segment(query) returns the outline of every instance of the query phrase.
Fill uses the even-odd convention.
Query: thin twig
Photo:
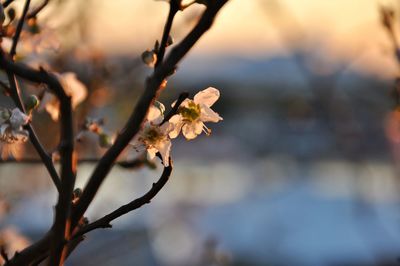
[[[145,90],[124,128],[119,134],[113,145],[107,151],[97,165],[88,182],[76,207],[73,209],[71,221],[71,228],[75,228],[81,218],[93,200],[98,190],[114,164],[115,160],[125,148],[140,129],[149,107],[159,92],[160,87],[165,78],[167,77],[175,70],[178,63],[201,37],[211,26],[215,17],[219,11],[229,0],[215,0],[210,2],[197,24],[193,29],[180,43],[175,46],[166,59],[154,72],[146,81]],[[27,265],[44,254],[50,246],[53,229],[46,236],[31,246],[21,251],[18,256],[14,256],[7,265]],[[36,73],[19,64],[12,63],[0,55],[0,68],[7,69],[24,78],[34,82],[43,82],[43,79]]]
[[[29,133],[29,138],[32,144],[36,150],[42,161],[48,171],[53,182],[59,193],[61,190],[61,182],[57,172],[52,161],[52,159],[45,150],[40,141],[33,128],[30,123],[25,126]],[[20,91],[18,86],[18,82],[14,74],[7,70],[6,71],[7,75],[10,85],[10,95],[14,102],[21,111],[26,112],[23,102],[21,98]]]
[[[60,179],[55,169],[51,157],[47,153],[38,138],[31,124],[29,124],[24,127],[29,131],[30,140],[33,145],[38,153],[49,173],[52,180],[56,187],[59,193],[61,190],[61,184]],[[19,88],[18,86],[18,82],[14,74],[6,70],[7,75],[10,86],[10,93],[13,100],[19,109],[25,113],[26,113]],[[29,9],[30,1],[26,0],[24,8],[23,13],[18,23],[16,32],[13,37],[12,46],[10,50],[10,55],[11,59],[14,57],[21,32],[27,13]]]
[[[4,88],[3,89],[7,92],[6,93],[10,94],[11,92],[11,88],[4,82],[0,80],[0,86]]]
[[[6,2],[5,0],[3,4],[2,4],[4,8],[8,7],[10,4],[14,2],[14,0],[6,0]]]
[[[9,261],[9,259],[8,255],[5,250],[4,246],[1,246],[0,253],[1,256],[5,262],[6,263],[10,262]]]
[[[23,26],[29,9],[30,1],[31,0],[26,0],[25,3],[21,17],[17,25],[16,31],[12,39],[12,45],[10,51],[10,55],[12,59],[15,56],[16,52],[16,50],[20,35],[22,31]]]
[[[54,75],[47,73],[44,69],[36,70],[25,65],[16,63],[6,59],[4,53],[0,53],[0,67],[15,75],[17,75],[32,82],[47,84],[50,90],[56,95],[60,102],[61,124],[60,154],[61,170],[61,190],[56,207],[56,212],[53,230],[50,261],[51,265],[58,265],[62,259],[61,254],[63,249],[64,235],[68,237],[70,221],[68,222],[70,215],[72,193],[75,181],[75,164],[73,156],[74,137],[73,132],[71,97],[66,94],[58,79]]]
[[[170,120],[173,115],[177,114],[179,108],[181,104],[185,99],[189,97],[189,93],[185,92],[184,92],[179,95],[179,96],[171,110],[165,115],[163,120],[161,124],[164,124],[165,122]]]
[[[228,0],[217,0],[210,3],[197,24],[187,36],[178,44],[173,49],[163,64],[156,68],[154,73],[147,80],[144,92],[138,102],[125,127],[118,136],[114,143],[105,154],[102,158],[92,174],[84,190],[80,200],[74,209],[72,219],[72,227],[76,226],[78,222],[85,212],[94,198],[98,190],[111,169],[114,161],[129,143],[132,138],[138,133],[145,118],[149,107],[156,97],[159,92],[160,87],[165,78],[172,73],[178,63],[201,37],[211,26],[217,13]]]
[[[135,159],[129,160],[119,161],[115,162],[115,164],[123,168],[137,168],[144,165],[144,164],[149,163],[145,157],[140,157]],[[13,158],[10,158],[6,159],[0,159],[0,164],[11,164],[15,163],[32,164],[41,164],[44,162],[39,158],[25,158],[17,159]],[[83,159],[78,159],[77,162],[79,164],[89,163],[94,164],[99,162],[100,158],[81,158]]]
[[[161,176],[157,182],[153,184],[151,188],[147,193],[125,205],[124,205],[94,222],[91,223],[85,226],[76,233],[71,239],[82,236],[87,233],[98,228],[108,228],[112,227],[110,223],[114,220],[120,217],[125,214],[141,207],[146,204],[150,203],[151,200],[158,194],[168,181],[172,171],[172,160],[170,160],[169,166],[164,168],[163,172]]]
[[[30,12],[28,13],[27,18],[28,19],[34,18],[35,17],[47,6],[50,1],[51,0],[44,0],[40,5],[35,8]]]
[[[166,48],[168,44],[168,41],[170,34],[174,18],[177,12],[179,11],[180,7],[179,1],[175,0],[171,0],[170,3],[170,7],[169,12],[165,26],[163,32],[162,40],[160,45],[159,50],[157,53],[157,60],[155,66],[155,68],[159,67],[163,60],[165,53]]]

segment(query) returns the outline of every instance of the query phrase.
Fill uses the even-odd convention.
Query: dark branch
[[[12,59],[16,53],[16,50],[20,35],[29,9],[30,1],[31,0],[26,0],[25,3],[21,17],[17,25],[16,31],[12,39],[12,45],[10,51],[10,55]]]
[[[0,80],[0,86],[4,89],[7,94],[10,94],[11,92],[11,88],[4,82]]]
[[[49,156],[40,142],[31,124],[24,127],[28,130],[31,142],[35,148],[43,162],[49,173],[52,180],[56,187],[59,193],[61,190],[61,184],[60,179],[55,169],[50,156]],[[10,86],[9,92],[13,100],[19,109],[25,113],[26,113],[18,85],[18,82],[14,74],[6,68],[5,68]],[[29,8],[30,2],[31,1],[27,0],[24,7],[23,13],[18,23],[16,32],[13,37],[12,46],[10,50],[10,55],[11,59],[15,55],[17,46],[24,22]]]
[[[75,227],[93,200],[98,190],[114,164],[115,160],[139,131],[150,106],[159,92],[160,87],[163,82],[176,68],[177,63],[181,60],[201,37],[211,26],[215,17],[219,11],[229,0],[215,0],[209,2],[198,23],[186,37],[178,44],[173,49],[169,55],[146,81],[145,87],[145,91],[139,100],[125,126],[118,136],[114,143],[100,160],[92,174],[76,206],[72,211],[71,226],[71,230]],[[20,252],[18,256],[13,257],[8,265],[25,265],[41,257],[48,249],[51,242],[51,234],[48,234],[38,242]],[[9,70],[18,75],[33,82],[43,83],[43,77],[29,69],[18,64],[12,64],[4,58],[4,55],[0,55],[0,67]]]
[[[85,226],[81,229],[75,234],[73,235],[72,239],[83,236],[85,234],[95,229],[100,228],[111,228],[111,222],[116,219],[128,213],[141,207],[146,204],[150,203],[151,200],[158,194],[168,181],[172,171],[172,160],[170,160],[170,166],[164,168],[162,175],[156,183],[153,183],[152,188],[145,194],[141,197],[134,200],[127,204],[122,206],[116,210],[108,214],[96,221]]]
[[[170,75],[176,67],[177,63],[182,59],[200,38],[211,26],[217,13],[228,0],[218,0],[210,3],[197,24],[192,30],[180,43],[176,45],[167,58],[146,81],[145,91],[139,100],[125,127],[118,136],[115,142],[102,158],[92,174],[84,190],[81,198],[73,212],[72,221],[72,227],[76,226],[78,222],[83,215],[94,198],[103,181],[111,169],[113,163],[130,141],[139,131],[147,113],[150,105],[154,100],[164,79]]]
[[[51,0],[44,0],[39,6],[35,7],[32,11],[28,13],[27,18],[28,19],[34,18],[35,17],[47,6],[50,1]]]
[[[6,0],[5,2],[4,0],[3,7],[5,8],[9,6],[10,4],[14,2],[14,0]]]
[[[57,97],[60,103],[61,138],[60,139],[61,185],[61,190],[56,208],[52,246],[50,260],[51,265],[58,265],[62,260],[61,256],[65,233],[68,237],[69,227],[69,220],[71,208],[72,193],[75,182],[75,164],[73,156],[74,145],[73,122],[72,114],[71,99],[65,92],[57,78],[43,69],[35,70],[25,65],[16,63],[6,59],[4,53],[0,53],[0,67],[13,74],[35,83],[45,83],[49,88]]]
[[[163,60],[165,53],[166,48],[168,44],[168,41],[170,34],[174,18],[177,12],[179,11],[180,7],[180,1],[175,0],[171,0],[170,3],[170,7],[169,12],[166,23],[164,29],[161,44],[160,43],[159,51],[157,51],[157,62],[156,60],[155,68],[159,67]]]
[[[170,120],[173,115],[177,114],[179,107],[184,100],[189,97],[189,93],[185,92],[183,93],[181,93],[178,98],[171,110],[164,116],[164,119],[161,124],[165,123],[165,122]]]
[[[130,160],[119,161],[115,162],[116,165],[121,167],[124,168],[131,168],[129,169],[138,168],[149,163],[147,159],[143,157],[139,158],[138,158]],[[23,164],[41,164],[43,163],[41,159],[39,158],[23,158],[19,159],[9,158],[7,159],[0,159],[0,164],[25,163]],[[78,159],[77,162],[78,164],[87,163],[98,163],[100,159],[98,158],[84,158],[82,159]]]
[[[0,252],[1,256],[5,262],[6,263],[10,262],[9,261],[9,259],[4,247],[5,246],[1,246]]]

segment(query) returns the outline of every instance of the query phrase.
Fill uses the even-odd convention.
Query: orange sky
[[[317,49],[335,58],[344,58],[350,61],[352,67],[391,78],[397,71],[396,65],[391,55],[391,47],[385,32],[380,26],[378,10],[379,3],[392,4],[397,1],[357,0],[258,0],[232,0],[222,11],[211,31],[197,44],[192,54],[234,53],[249,56],[271,55],[278,53],[286,53],[290,46],[295,46],[300,37],[310,49]],[[160,37],[161,32],[167,10],[167,3],[149,0],[119,0],[113,1],[97,0],[95,11],[99,17],[92,39],[94,44],[100,47],[109,49],[114,52],[138,52],[151,47],[155,39]],[[195,18],[201,10],[201,6],[192,7],[178,16],[176,22],[177,27],[173,34],[178,41],[189,28],[184,26],[191,18]],[[273,9],[273,1],[281,3],[282,9]]]

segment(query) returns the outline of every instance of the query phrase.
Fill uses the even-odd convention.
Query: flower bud
[[[98,139],[100,147],[105,148],[109,148],[112,144],[112,140],[110,136],[104,133],[100,133],[98,137],[100,138]]]
[[[10,8],[7,10],[7,14],[9,18],[10,22],[14,20],[16,16],[16,13],[14,8]]]
[[[40,102],[37,96],[35,95],[30,95],[28,99],[25,102],[25,107],[27,111],[28,112],[29,112],[37,108],[38,107]]]
[[[81,188],[76,188],[75,190],[74,188],[73,195],[74,198],[78,198],[82,195],[82,191],[83,192]]]
[[[154,51],[146,50],[146,51],[142,53],[142,61],[147,65],[150,67],[154,67],[157,61],[157,55]]]
[[[4,121],[10,120],[8,119],[11,117],[11,113],[10,110],[6,109],[1,109],[0,112],[0,119]]]
[[[35,17],[31,18],[30,18],[27,23],[28,27],[28,31],[32,33],[32,34],[36,34],[40,32],[40,28],[37,22],[37,18]]]
[[[167,47],[173,44],[174,42],[174,40],[172,36],[170,35],[169,34],[166,45]]]

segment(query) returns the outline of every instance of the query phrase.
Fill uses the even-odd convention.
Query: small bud
[[[40,28],[37,22],[37,18],[35,17],[31,18],[30,18],[27,23],[28,27],[28,31],[32,33],[32,34],[36,34],[40,32]]]
[[[157,56],[155,52],[153,51],[148,50],[142,53],[142,61],[147,65],[150,67],[154,67],[157,61]]]
[[[16,13],[14,8],[9,8],[7,11],[8,19],[9,17],[10,22],[14,20],[16,16]]]
[[[73,197],[76,198],[77,198],[81,197],[82,193],[83,192],[81,188],[78,188],[74,189],[73,193]]]
[[[51,155],[53,163],[60,161],[60,153],[57,151],[56,151],[51,154]]]
[[[166,45],[167,47],[173,44],[174,42],[174,40],[172,36],[170,35],[169,34],[168,39]]]
[[[35,95],[30,95],[28,99],[27,99],[25,103],[25,107],[27,111],[28,112],[29,112],[37,108],[38,107],[40,102],[37,96]]]
[[[72,202],[74,205],[77,204],[78,201],[82,194],[82,190],[83,189],[78,188],[74,189],[72,197]]]
[[[160,45],[158,40],[156,40],[153,51],[156,53],[159,51],[159,47]]]
[[[99,139],[98,139],[100,147],[105,148],[109,148],[112,144],[112,140],[110,136],[104,133],[100,133],[99,135]]]

